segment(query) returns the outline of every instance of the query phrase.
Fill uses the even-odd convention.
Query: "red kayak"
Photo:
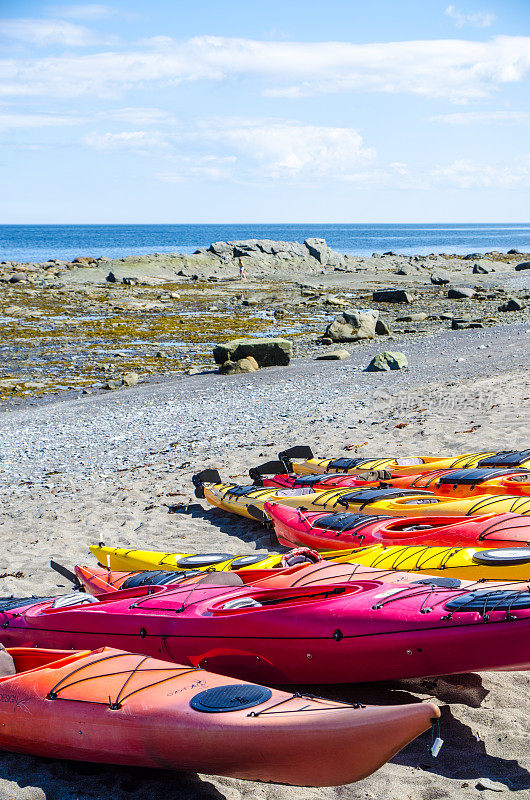
[[[410,741],[431,726],[441,714],[432,703],[414,703],[384,707],[349,704],[289,693],[238,681],[204,671],[105,647],[94,651],[66,651],[17,647],[3,652],[0,676],[0,749],[43,757],[157,768],[185,770],[245,779],[315,786],[341,785],[363,778],[375,771]]]
[[[484,579],[468,580],[455,577],[429,575],[429,574],[368,566],[354,561],[353,557],[346,561],[322,560],[315,563],[304,562],[292,567],[234,571],[231,575],[236,575],[243,585],[255,586],[263,588],[281,588],[342,583],[361,580],[375,580],[383,583],[437,585],[452,588],[478,589],[484,587]],[[75,566],[75,575],[85,591],[97,597],[109,593],[141,586],[175,585],[190,586],[206,580],[211,584],[217,581],[223,585],[224,573],[204,573],[193,574],[182,572],[171,573],[156,571],[131,572],[109,571],[98,566]],[[530,583],[522,580],[488,580],[488,587],[530,590]]]
[[[271,520],[279,542],[286,547],[303,546],[317,549],[340,550],[375,544],[394,545],[412,545],[466,547],[478,546],[495,548],[500,547],[530,546],[530,521],[527,517],[516,514],[502,514],[483,517],[392,517],[350,513],[312,512],[275,503],[267,502],[264,506],[265,512]]]
[[[0,640],[7,646],[43,646],[64,649],[106,645],[207,669],[237,678],[275,684],[334,683],[375,681],[490,670],[524,670],[530,667],[530,592],[512,589],[466,590],[422,583],[397,585],[374,580],[354,580],[347,583],[271,588],[252,586],[148,586],[95,597],[77,594],[36,602],[13,599],[0,601]]]

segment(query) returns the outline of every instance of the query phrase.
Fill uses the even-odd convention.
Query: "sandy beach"
[[[65,582],[48,568],[51,556],[69,566],[90,562],[87,546],[93,542],[166,550],[249,552],[282,549],[261,526],[211,508],[193,498],[185,514],[171,508],[192,498],[191,474],[206,466],[217,466],[223,476],[245,479],[248,468],[294,444],[310,444],[317,455],[457,453],[524,446],[530,429],[530,378],[527,371],[528,331],[523,322],[479,330],[445,331],[426,337],[412,337],[401,347],[409,358],[408,370],[373,374],[362,371],[370,357],[382,347],[378,344],[349,345],[352,355],[344,362],[316,362],[309,357],[295,359],[289,367],[264,369],[248,375],[199,375],[168,378],[122,391],[8,408],[0,416],[0,477],[3,486],[1,575],[3,596],[52,595],[69,591]],[[430,733],[419,738],[374,775],[361,783],[336,789],[301,789],[196,775],[75,764],[1,754],[0,796],[17,800],[60,800],[145,798],[254,800],[261,797],[288,800],[385,797],[394,800],[479,797],[492,792],[476,788],[480,778],[502,781],[515,799],[530,797],[530,732],[525,702],[529,685],[527,673],[498,673],[402,682],[398,684],[310,687],[316,693],[348,700],[393,703],[433,698],[441,704],[444,747],[436,760],[429,755]]]

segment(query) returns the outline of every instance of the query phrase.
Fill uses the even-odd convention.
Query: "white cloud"
[[[85,145],[101,150],[122,149],[134,149],[149,154],[165,147],[172,161],[171,168],[163,173],[162,180],[180,180],[182,176],[205,175],[211,178],[233,178],[244,181],[283,180],[302,178],[313,180],[324,178],[348,180],[375,158],[375,151],[363,145],[361,134],[351,128],[309,125],[290,121],[262,119],[232,118],[214,118],[200,121],[186,128],[178,127],[164,131],[127,131],[116,133],[89,133],[82,140]]]
[[[66,21],[56,20],[24,19],[5,19],[0,21],[0,36],[39,46],[58,44],[69,46],[85,46],[95,43],[95,38],[89,29]]]
[[[155,108],[133,107],[127,107],[125,108],[115,109],[110,111],[100,112],[99,116],[104,119],[135,125],[150,125],[173,124],[176,122],[175,118],[171,113],[161,109]]]
[[[48,9],[50,13],[60,17],[78,19],[87,19],[91,20],[105,18],[112,16],[116,13],[116,9],[110,6],[101,4],[82,4],[76,5],[53,6]]]
[[[128,149],[150,154],[154,149],[167,148],[168,144],[163,135],[155,131],[127,131],[125,132],[100,134],[95,132],[85,135],[82,140],[83,144],[98,150]]]
[[[112,97],[134,88],[204,80],[216,82],[244,77],[257,80],[265,95],[287,98],[329,93],[365,91],[414,94],[434,98],[444,98],[457,102],[488,96],[502,84],[522,81],[530,71],[530,36],[498,36],[487,42],[456,40],[394,42],[362,45],[336,42],[277,42],[204,36],[185,41],[157,40],[133,52],[103,52],[90,55],[0,61],[0,91],[4,96],[33,95],[70,97],[89,94]]]
[[[459,159],[448,165],[439,165],[432,170],[430,177],[432,184],[450,186],[460,189],[479,188],[505,189],[526,187],[530,186],[530,156],[510,165],[498,164],[479,164],[466,159]]]
[[[428,121],[440,122],[455,125],[463,125],[484,123],[507,122],[529,123],[530,119],[530,112],[500,110],[498,111],[475,111],[444,114],[431,117]]]
[[[241,154],[251,164],[250,170],[259,173],[259,177],[276,179],[306,175],[312,178],[327,177],[345,178],[362,164],[372,160],[376,151],[363,146],[361,135],[352,128],[311,125],[279,120],[257,120],[241,118],[211,120],[201,124],[197,136],[205,142],[219,145]]]
[[[449,16],[454,22],[455,26],[459,28],[468,25],[476,27],[489,27],[498,19],[494,13],[487,11],[482,11],[466,14],[461,12],[453,5],[449,5],[445,10],[445,15]]]
[[[13,113],[0,110],[0,130],[49,127],[74,126],[85,122],[87,119],[81,116],[68,115]]]
[[[233,176],[237,160],[236,156],[221,156],[205,155],[203,156],[183,156],[175,158],[172,163],[173,167],[172,172],[155,173],[155,177],[162,182],[171,183],[178,183],[188,178],[199,177],[217,181],[229,179]]]

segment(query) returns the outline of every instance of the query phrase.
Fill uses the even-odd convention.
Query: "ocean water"
[[[0,225],[0,261],[31,262],[44,262],[50,259],[70,260],[77,256],[103,256],[118,258],[128,255],[174,252],[191,253],[198,247],[204,247],[215,241],[256,238],[303,242],[306,237],[322,237],[333,248],[340,252],[359,255],[369,255],[373,252],[394,251],[401,254],[424,254],[445,252],[461,254],[496,250],[504,252],[512,248],[530,252],[530,224],[400,224],[390,225],[332,224],[296,224],[120,225]]]

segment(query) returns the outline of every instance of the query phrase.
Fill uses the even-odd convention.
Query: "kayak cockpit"
[[[87,650],[80,650],[76,651],[66,650],[41,649],[34,647],[14,647],[0,652],[0,656],[7,656],[10,660],[13,671],[6,673],[5,664],[0,663],[0,681],[6,680],[20,674],[44,668],[54,669],[62,667],[86,657],[91,651]]]

